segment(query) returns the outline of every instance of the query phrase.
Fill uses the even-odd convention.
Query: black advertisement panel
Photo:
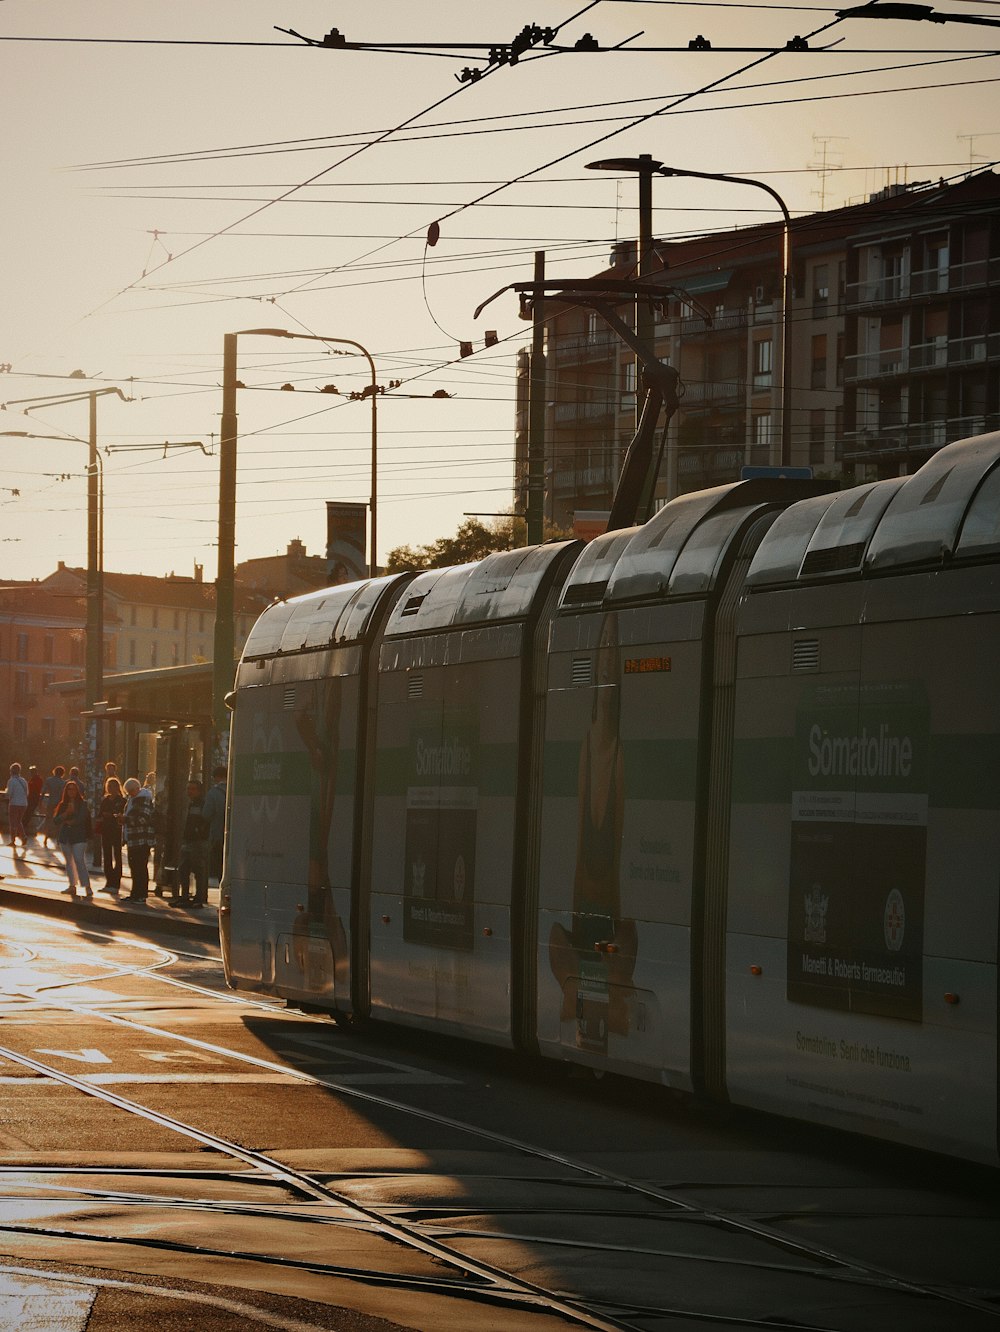
[[[474,727],[464,714],[445,715],[444,722],[415,726],[411,738],[409,783],[407,793],[406,834],[404,854],[405,890],[404,940],[464,950],[473,949],[475,862],[478,791],[478,738]]]
[[[815,1006],[920,1021],[922,1013],[922,973],[927,801],[928,709],[920,687],[905,682],[865,686],[860,693],[851,686],[810,689],[798,709],[791,840],[788,921],[787,998]]]

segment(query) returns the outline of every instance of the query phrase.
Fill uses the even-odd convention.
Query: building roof
[[[7,616],[14,614],[38,620],[66,622],[74,626],[82,626],[86,623],[87,609],[86,597],[52,590],[37,582],[27,584],[0,587],[0,615]],[[106,625],[120,623],[120,616],[106,605],[104,617]]]
[[[104,571],[105,594],[126,603],[190,609],[215,612],[215,585],[186,577],[161,577],[137,574],[125,574]],[[269,599],[258,592],[242,589],[237,583],[234,595],[234,609],[236,613],[257,615]],[[60,563],[60,567],[43,581],[43,585],[69,575],[85,584],[87,570]]]

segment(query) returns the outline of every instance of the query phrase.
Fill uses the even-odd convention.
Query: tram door
[[[154,872],[157,886],[172,887],[175,883],[174,873],[177,864],[188,803],[187,786],[192,779],[202,780],[204,761],[203,741],[199,732],[190,727],[172,727],[159,733],[156,738],[155,787],[155,805],[157,813],[157,839],[154,854]]]

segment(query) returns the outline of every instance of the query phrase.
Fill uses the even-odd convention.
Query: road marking
[[[89,1063],[100,1063],[109,1064],[113,1061],[97,1048],[85,1048],[77,1050],[68,1050],[34,1047],[34,1052],[52,1055],[76,1062]]]
[[[67,1282],[20,1274],[0,1268],[0,1326],[12,1329],[36,1329],[47,1332],[85,1332],[98,1289],[71,1285]]]

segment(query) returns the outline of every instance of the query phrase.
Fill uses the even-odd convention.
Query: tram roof
[[[938,451],[912,476],[892,478],[795,503],[777,518],[755,554],[747,578],[748,586],[760,587],[938,564],[952,558],[974,558],[1000,553],[1000,431],[949,444]]]
[[[386,638],[470,625],[517,621],[525,618],[536,604],[538,596],[549,584],[550,575],[567,550],[580,544],[575,542],[554,542],[544,545],[491,553],[479,562],[443,569],[428,570],[419,573],[393,608],[385,628]]]
[[[273,604],[264,611],[252,629],[243,650],[244,660],[335,646],[357,641],[365,635],[373,613],[390,587],[404,582],[409,575],[395,574],[373,579],[338,585]]]
[[[645,525],[605,534],[591,543],[574,566],[564,588],[559,608],[561,612],[670,597],[705,595],[714,588],[723,560],[747,519],[777,505],[784,505],[828,488],[827,483],[808,480],[758,477],[680,496],[664,505]]]

